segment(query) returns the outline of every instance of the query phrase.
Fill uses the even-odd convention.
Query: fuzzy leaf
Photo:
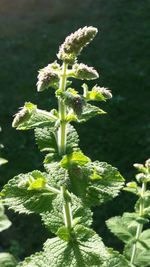
[[[15,259],[11,254],[7,253],[0,253],[0,267],[16,267],[17,263]]]
[[[127,261],[123,255],[119,254],[119,252],[115,251],[114,251],[111,249],[107,250],[109,251],[109,257],[104,263],[102,266],[103,267],[131,267],[131,266],[128,261]]]
[[[48,128],[46,127],[42,129],[40,128],[36,128],[35,130],[35,134],[36,142],[38,146],[41,151],[49,151],[57,154],[58,152],[58,150],[56,140],[56,134],[54,128]],[[79,140],[78,134],[72,125],[68,124],[67,127],[67,152],[71,151],[78,146]]]
[[[28,130],[33,129],[37,127],[44,127],[46,126],[53,127],[57,119],[51,112],[48,112],[43,110],[37,109],[37,106],[29,102],[27,102],[21,110],[16,114],[14,119],[13,122],[12,126],[18,129],[16,130]]]
[[[43,128],[36,128],[35,131],[35,136],[36,142],[41,152],[42,151],[57,151],[57,145],[55,136],[54,131],[54,129],[52,128],[45,127]]]
[[[62,209],[63,211],[63,200],[61,195],[58,195],[52,203],[52,208],[50,212],[47,211],[47,212],[40,214],[42,215],[42,219],[45,225],[54,233],[56,233],[58,229],[59,228],[63,226],[64,226],[64,221],[63,214]],[[87,226],[90,226],[92,222],[92,213],[90,209],[82,204],[81,200],[75,196],[76,195],[71,194],[71,203],[73,218],[74,220],[77,219],[77,223],[80,224]]]
[[[47,180],[48,178],[45,173],[41,173],[40,171],[35,171],[25,174],[21,174],[17,176],[12,179],[5,185],[3,191],[2,189],[2,193],[4,196],[4,204],[5,204],[11,209],[15,210],[16,212],[23,213],[28,213],[28,214],[33,212],[38,213],[46,211],[50,209],[51,209],[51,205],[52,201],[55,196],[51,193],[44,190],[38,190],[34,188],[36,190],[28,190],[29,186],[30,186],[29,181],[33,179],[34,180],[38,179],[41,177],[45,177]]]
[[[83,111],[81,115],[78,119],[78,122],[84,122],[94,117],[95,116],[105,114],[107,113],[98,107],[90,104],[86,104],[83,108]]]
[[[36,253],[29,258],[26,258],[24,262],[20,263],[18,267],[50,267],[48,266],[55,267],[96,267],[101,266],[103,262],[107,256],[107,252],[100,238],[94,231],[89,229],[82,226],[76,226],[74,230],[74,241],[66,242],[56,237],[57,238],[48,239],[44,245],[44,251],[40,253]]]
[[[47,175],[51,178],[50,179],[52,186],[56,187],[56,188],[60,189],[60,186],[64,185],[68,186],[69,182],[70,184],[69,178],[68,171],[60,166],[59,162],[56,162],[50,163],[47,161],[45,161],[45,165],[44,163],[45,168],[49,174]]]
[[[69,170],[70,180],[71,178],[71,184],[70,191],[79,196],[89,205],[92,206],[99,205],[117,196],[124,183],[124,179],[123,178],[116,168],[115,168],[108,164],[104,162],[100,162],[96,161],[94,162],[90,162],[85,165],[85,166],[78,168],[80,167],[73,167],[73,168]]]
[[[11,223],[8,218],[4,213],[4,208],[1,202],[0,204],[0,232],[10,227],[11,225]]]
[[[117,216],[109,219],[106,221],[107,226],[111,232],[115,235],[121,240],[126,243],[127,243],[132,239],[133,239],[136,233],[137,224],[136,219],[138,215],[135,213],[124,213],[122,217],[121,216]]]
[[[89,158],[83,154],[80,150],[76,151],[75,151],[69,154],[64,156],[60,163],[60,164],[63,168],[68,169],[72,166],[77,166],[75,165],[82,166],[83,166],[90,161],[90,158]]]

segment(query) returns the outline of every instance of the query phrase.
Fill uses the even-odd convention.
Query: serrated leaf
[[[43,127],[45,128],[36,128],[35,131],[35,135],[36,143],[37,143],[40,150],[43,151],[56,151],[57,149],[57,144],[55,135],[54,130],[53,128]]]
[[[3,190],[2,191],[2,192],[4,196],[4,204],[8,206],[11,209],[15,210],[16,212],[23,213],[33,213],[31,212],[39,213],[50,209],[52,201],[55,196],[55,195],[49,192],[42,190],[28,190],[28,185],[29,187],[28,181],[31,179],[35,179],[36,177],[43,176],[48,179],[49,177],[45,174],[47,173],[42,173],[39,171],[35,171],[25,174],[21,174],[17,176],[12,179],[5,185]],[[49,180],[48,183],[50,183]]]
[[[70,191],[79,196],[89,205],[92,206],[99,205],[117,196],[124,183],[124,179],[123,178],[117,169],[108,164],[104,162],[100,162],[96,161],[94,162],[90,162],[85,165],[85,166],[78,168],[73,168],[69,170],[69,173],[71,181]],[[93,175],[95,175],[100,179],[93,179]]]
[[[99,115],[106,114],[106,112],[98,107],[90,104],[86,104],[83,108],[82,114],[78,119],[79,122],[84,122],[94,117],[95,116]]]
[[[48,128],[46,127],[42,129],[40,128],[35,129],[35,134],[36,142],[38,146],[41,151],[49,151],[55,153],[57,156],[58,152],[58,149],[56,139],[56,130],[53,128]],[[78,135],[75,129],[72,125],[68,124],[67,127],[66,132],[67,130],[67,153],[71,152],[74,148],[78,147],[79,139]]]
[[[66,168],[64,169],[68,169],[72,167],[73,166],[83,166],[87,163],[90,162],[90,158],[89,158],[82,153],[82,151],[78,150],[79,151],[74,151],[71,153],[64,156],[60,163],[61,167]]]
[[[114,251],[111,249],[109,249],[108,252],[109,252],[109,256],[107,260],[106,260],[102,266],[103,267],[131,267],[130,263],[127,261],[123,255],[119,254],[119,252],[115,251]]]
[[[10,227],[11,225],[11,223],[8,218],[4,213],[4,208],[1,202],[0,204],[0,232]]]
[[[94,231],[89,229],[82,226],[76,226],[74,230],[74,242],[66,242],[58,238],[48,239],[44,245],[44,251],[31,256],[30,258],[24,259],[26,260],[17,267],[50,267],[48,266],[55,267],[96,267],[101,266],[108,254],[100,238]]]
[[[63,203],[64,203],[63,199],[61,195],[59,195],[53,200],[52,204],[52,208],[50,212],[48,211],[41,214],[43,222],[53,233],[56,233],[59,228],[65,225],[64,224],[63,209]],[[78,224],[81,224],[86,226],[90,226],[92,222],[92,213],[90,209],[88,207],[84,206],[80,199],[75,196],[76,195],[71,194],[71,204],[73,219],[78,219]]]
[[[25,105],[16,115],[13,122],[13,127],[16,127],[18,131],[19,130],[28,130],[33,129],[39,127],[43,127],[47,126],[52,127],[54,126],[57,119],[51,112],[48,112],[44,110],[37,109],[36,105],[33,104],[29,102],[30,103],[26,102]]]
[[[11,254],[7,253],[0,253],[0,267],[16,267],[17,263],[15,259]]]
[[[45,162],[44,166],[46,170],[48,173],[48,175],[52,185],[53,186],[59,189],[60,189],[60,186],[65,185],[68,187],[69,183],[70,183],[68,171],[60,166],[59,162],[55,162],[49,163],[48,161],[46,162]]]
[[[121,216],[117,216],[109,219],[106,221],[107,226],[111,232],[115,235],[121,240],[125,243],[127,243],[132,239],[135,237],[137,227],[138,223],[137,224],[136,219],[138,215],[135,213],[124,213],[122,217]]]

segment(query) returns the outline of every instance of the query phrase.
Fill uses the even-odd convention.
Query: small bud
[[[19,125],[23,123],[27,120],[29,120],[31,116],[36,109],[37,108],[36,105],[33,104],[29,102],[26,102],[24,107],[21,108],[18,113],[17,112],[12,123],[12,127],[17,128]]]
[[[146,169],[143,164],[136,163],[132,165],[140,172],[145,173],[146,171]]]
[[[78,79],[85,80],[90,80],[97,79],[99,76],[98,72],[92,67],[88,67],[87,65],[80,63],[82,64],[75,64],[73,67],[74,73],[74,77]]]
[[[133,181],[134,182],[129,182],[125,185],[128,187],[133,188],[137,188],[137,183]]]
[[[82,49],[88,45],[93,39],[97,33],[98,31],[96,28],[91,26],[89,27],[86,26],[86,27],[78,29],[78,30],[71,34],[66,38],[64,42],[60,47],[57,57],[63,61],[71,65],[76,61],[76,57],[81,53]]]
[[[16,128],[27,119],[31,118],[30,117],[30,112],[24,107],[16,114],[12,123],[12,127]]]
[[[38,78],[37,87],[37,91],[40,92],[50,87],[54,87],[54,88],[58,87],[57,84],[58,86],[59,78],[58,73],[60,65],[55,62],[51,64],[50,64],[44,68],[39,71]]]
[[[144,173],[140,173],[136,175],[136,178],[138,182],[142,182],[146,181],[146,177],[147,178],[145,174]]]
[[[105,101],[106,99],[110,99],[112,96],[111,91],[110,91],[107,89],[103,87],[100,87],[96,85],[96,86],[93,87],[92,91],[89,91],[87,95],[88,100],[87,98],[87,100],[96,101]]]
[[[106,88],[102,87],[96,87],[94,90],[101,93],[104,97],[106,99],[111,99],[112,97],[111,91]]]
[[[150,167],[150,157],[147,161],[146,159],[145,166],[145,167],[149,169]]]

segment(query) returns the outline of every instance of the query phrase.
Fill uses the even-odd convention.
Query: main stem
[[[63,156],[66,152],[66,144],[67,140],[66,135],[67,137],[66,128],[67,125],[66,120],[66,106],[62,97],[60,95],[58,102],[58,109],[59,113],[60,125],[58,131],[58,145],[59,155]],[[63,212],[65,225],[68,229],[70,231],[72,227],[72,213],[71,204],[68,198],[67,196],[66,198],[67,192],[67,191],[64,185],[61,187],[61,191],[63,198],[64,201],[63,206]],[[68,65],[65,63],[63,63],[62,68],[62,72],[59,85],[59,88],[63,93],[66,89],[67,74],[67,69]]]
[[[68,200],[67,191],[65,188],[65,186],[62,186],[61,189],[62,195],[64,200],[63,209],[64,219],[65,225],[68,229],[70,231],[72,227],[72,213],[71,204],[69,200]]]
[[[146,182],[143,182],[142,185],[141,195],[140,202],[139,212],[139,216],[143,216],[144,210],[144,194],[146,190]],[[136,255],[137,245],[137,240],[134,245],[133,246],[131,257],[131,259],[130,263],[133,264],[134,264],[135,257]],[[143,224],[138,224],[136,232],[136,241],[137,239],[138,240],[143,229]]]
[[[60,95],[58,102],[58,109],[59,113],[60,125],[58,132],[58,147],[59,153],[60,155],[64,155],[66,151],[66,120],[65,122],[66,114],[66,107],[64,101]],[[66,87],[67,75],[66,77],[67,65],[66,63],[63,63],[62,70],[61,78],[60,79],[59,88],[62,92],[65,91]]]

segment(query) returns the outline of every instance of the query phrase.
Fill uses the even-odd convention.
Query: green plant
[[[57,55],[58,59],[62,62],[62,66],[56,61],[39,71],[37,86],[39,92],[51,88],[55,91],[55,95],[58,100],[58,110],[54,109],[50,111],[41,110],[34,104],[27,102],[16,115],[13,122],[13,126],[20,130],[25,130],[34,129],[36,142],[40,150],[46,153],[44,164],[45,170],[43,172],[36,170],[26,174],[20,174],[9,181],[2,191],[4,198],[4,203],[10,208],[17,212],[26,214],[35,213],[40,214],[42,221],[50,231],[58,237],[49,239],[45,242],[43,251],[36,253],[23,261],[17,266],[28,267],[60,267],[65,266],[76,267],[97,266],[109,267],[114,266],[119,267],[123,267],[131,266],[128,260],[125,256],[105,247],[100,237],[90,228],[92,223],[92,216],[91,207],[99,206],[117,196],[124,184],[124,180],[118,170],[105,162],[93,161],[81,151],[79,147],[79,138],[74,126],[70,123],[81,123],[86,121],[97,115],[101,115],[107,113],[95,105],[96,101],[101,102],[111,98],[112,96],[110,91],[103,87],[96,85],[89,89],[88,85],[84,83],[82,86],[83,93],[72,86],[71,79],[88,80],[93,80],[99,77],[98,73],[93,67],[89,67],[82,63],[78,63],[77,59],[83,48],[91,42],[97,33],[97,29],[93,27],[84,27],[67,37],[65,41],[61,46]],[[88,102],[94,102],[94,105]]]
[[[150,263],[150,229],[143,230],[144,226],[149,223],[150,215],[150,192],[147,188],[147,184],[150,183],[150,158],[145,163],[145,165],[141,164],[134,164],[140,173],[136,174],[136,183],[135,181],[128,183],[124,190],[128,191],[136,195],[138,199],[135,205],[135,211],[131,213],[125,212],[122,216],[117,216],[112,218],[107,221],[107,225],[110,230],[113,233],[125,243],[124,252],[123,250],[124,255],[127,259],[130,262],[131,266],[144,267],[148,267]]]

